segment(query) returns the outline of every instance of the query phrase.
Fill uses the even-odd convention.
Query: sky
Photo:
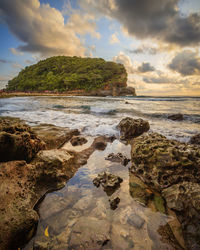
[[[53,56],[61,55],[87,57],[99,57],[125,65],[128,75],[128,86],[135,87],[137,95],[176,96],[200,96],[200,0],[0,0],[0,89],[6,86],[7,82],[18,74],[20,70],[41,60]]]

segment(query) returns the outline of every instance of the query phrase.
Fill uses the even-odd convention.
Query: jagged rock
[[[109,199],[110,207],[113,211],[114,210],[118,207],[118,205],[120,202],[120,198],[118,197],[114,198]]]
[[[171,114],[173,115],[168,115],[167,118],[174,121],[182,121],[183,119],[183,115],[181,114]]]
[[[132,142],[132,170],[147,183],[155,187],[160,190],[167,187],[172,185],[178,183],[185,181],[195,182],[199,182],[200,174],[200,149],[196,146],[178,142],[174,140],[169,140],[165,137],[155,133],[148,135],[146,134],[134,139]]]
[[[119,188],[121,182],[123,181],[122,178],[119,177],[109,173],[104,172],[100,174],[93,180],[93,184],[97,187],[99,187],[101,185],[106,193],[110,196],[112,194]]]
[[[48,124],[42,124],[40,125],[35,126],[32,128],[35,133],[36,133],[38,137],[46,143],[46,148],[49,149],[60,148],[74,136],[76,136],[80,134],[81,133],[77,130],[79,129],[74,129],[70,130],[69,128],[65,128],[52,125]]]
[[[146,121],[142,119],[134,119],[129,117],[125,117],[127,118],[122,119],[118,125],[117,126],[118,130],[119,129],[121,137],[119,138],[127,140],[130,139],[131,139],[140,135],[145,132],[146,132],[150,129],[150,125],[149,125],[148,121]]]
[[[190,141],[188,141],[192,144],[196,144],[200,145],[200,133],[198,134],[197,134],[191,137]]]
[[[183,143],[173,140],[169,140],[165,137],[155,133],[148,135],[146,134],[134,139],[132,142],[132,166],[131,171],[135,173],[145,182],[162,193],[162,195],[165,199],[168,207],[174,210],[182,226],[183,233],[186,240],[186,245],[188,249],[195,249],[196,246],[200,247],[200,195],[200,150],[198,146]],[[190,228],[194,228],[191,233]]]
[[[109,154],[105,159],[106,160],[108,160],[112,162],[118,162],[125,166],[130,162],[130,159],[129,159],[125,156],[120,153],[115,154],[113,153]]]
[[[3,162],[13,160],[24,160],[28,162],[36,155],[38,151],[45,148],[45,143],[37,137],[30,127],[25,124],[14,119],[5,118],[1,118],[0,121],[0,161]]]
[[[73,146],[79,146],[84,144],[87,143],[87,139],[86,139],[83,137],[78,136],[76,137],[72,137],[72,140],[71,138],[70,142],[72,145]]]
[[[110,234],[109,236],[110,230],[110,225],[108,221],[106,220],[98,220],[97,218],[91,217],[81,217],[76,223],[73,227],[72,230],[70,237],[69,246],[72,249],[102,249],[102,247],[106,245],[110,240]]]

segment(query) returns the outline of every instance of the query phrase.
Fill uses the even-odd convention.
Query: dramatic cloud
[[[118,42],[120,42],[116,34],[112,34],[110,38],[110,44],[120,43]]]
[[[144,63],[144,61],[141,65],[141,66],[138,67],[138,71],[143,73],[148,72],[154,71],[156,69],[154,67],[149,64],[151,63]]]
[[[200,41],[200,15],[197,13],[192,13],[187,16],[182,16],[178,8],[178,4],[179,0],[153,0],[149,1],[145,0],[103,0],[99,1],[95,0],[79,0],[82,7],[93,11],[96,10],[101,13],[109,17],[117,19],[129,33],[129,34],[141,39],[151,38],[164,41],[168,43],[172,43],[176,44],[180,46],[187,46],[198,45]]]
[[[17,50],[11,49],[14,54],[18,52],[31,52],[38,53],[43,57],[54,55],[84,56],[86,50],[81,41],[79,36],[88,33],[94,37],[99,38],[100,35],[95,31],[96,26],[92,16],[90,15],[80,15],[73,13],[68,19],[66,25],[62,13],[56,9],[49,6],[49,4],[40,4],[39,0],[0,0],[0,14],[1,18],[8,26],[13,34],[19,38],[24,44],[18,47]]]
[[[128,73],[131,74],[136,72],[135,67],[133,65],[131,60],[129,56],[126,55],[122,52],[120,52],[119,55],[115,56],[113,59],[114,62],[120,63],[124,65]]]
[[[129,74],[139,74],[137,75],[145,74],[149,72],[152,72],[156,70],[151,64],[147,62],[143,62],[142,64],[138,66],[138,64],[140,63],[136,62],[133,64],[129,56],[126,55],[122,52],[121,51],[118,55],[113,58],[113,61],[119,63],[123,64],[124,65],[126,69]]]
[[[198,54],[190,50],[184,50],[176,55],[173,59],[171,63],[168,65],[170,69],[171,69],[178,72],[183,75],[195,75],[195,74],[199,75],[200,73],[200,58]]]

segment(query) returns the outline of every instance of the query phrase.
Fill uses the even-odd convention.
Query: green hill
[[[107,94],[118,95],[118,89],[122,89],[126,88],[127,76],[126,70],[122,64],[118,64],[113,62],[107,62],[103,59],[99,58],[86,58],[74,57],[60,56],[56,56],[41,61],[22,70],[18,75],[18,76],[9,81],[7,87],[7,91],[38,91],[40,92],[45,91],[60,92],[60,93],[80,90],[86,93],[94,94],[98,95],[98,90],[107,91],[106,95]]]

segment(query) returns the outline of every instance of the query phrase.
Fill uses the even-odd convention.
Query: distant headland
[[[103,96],[125,96],[127,95],[136,96],[135,89],[127,86],[127,73],[125,68],[122,64],[106,61],[100,58],[86,58],[62,56],[54,56],[40,61],[36,64],[27,67],[20,72],[18,76],[9,81],[4,93],[5,94],[11,92],[10,95],[14,95],[18,93],[21,95],[39,95],[37,94],[46,95],[60,94],[63,95],[80,95]]]

